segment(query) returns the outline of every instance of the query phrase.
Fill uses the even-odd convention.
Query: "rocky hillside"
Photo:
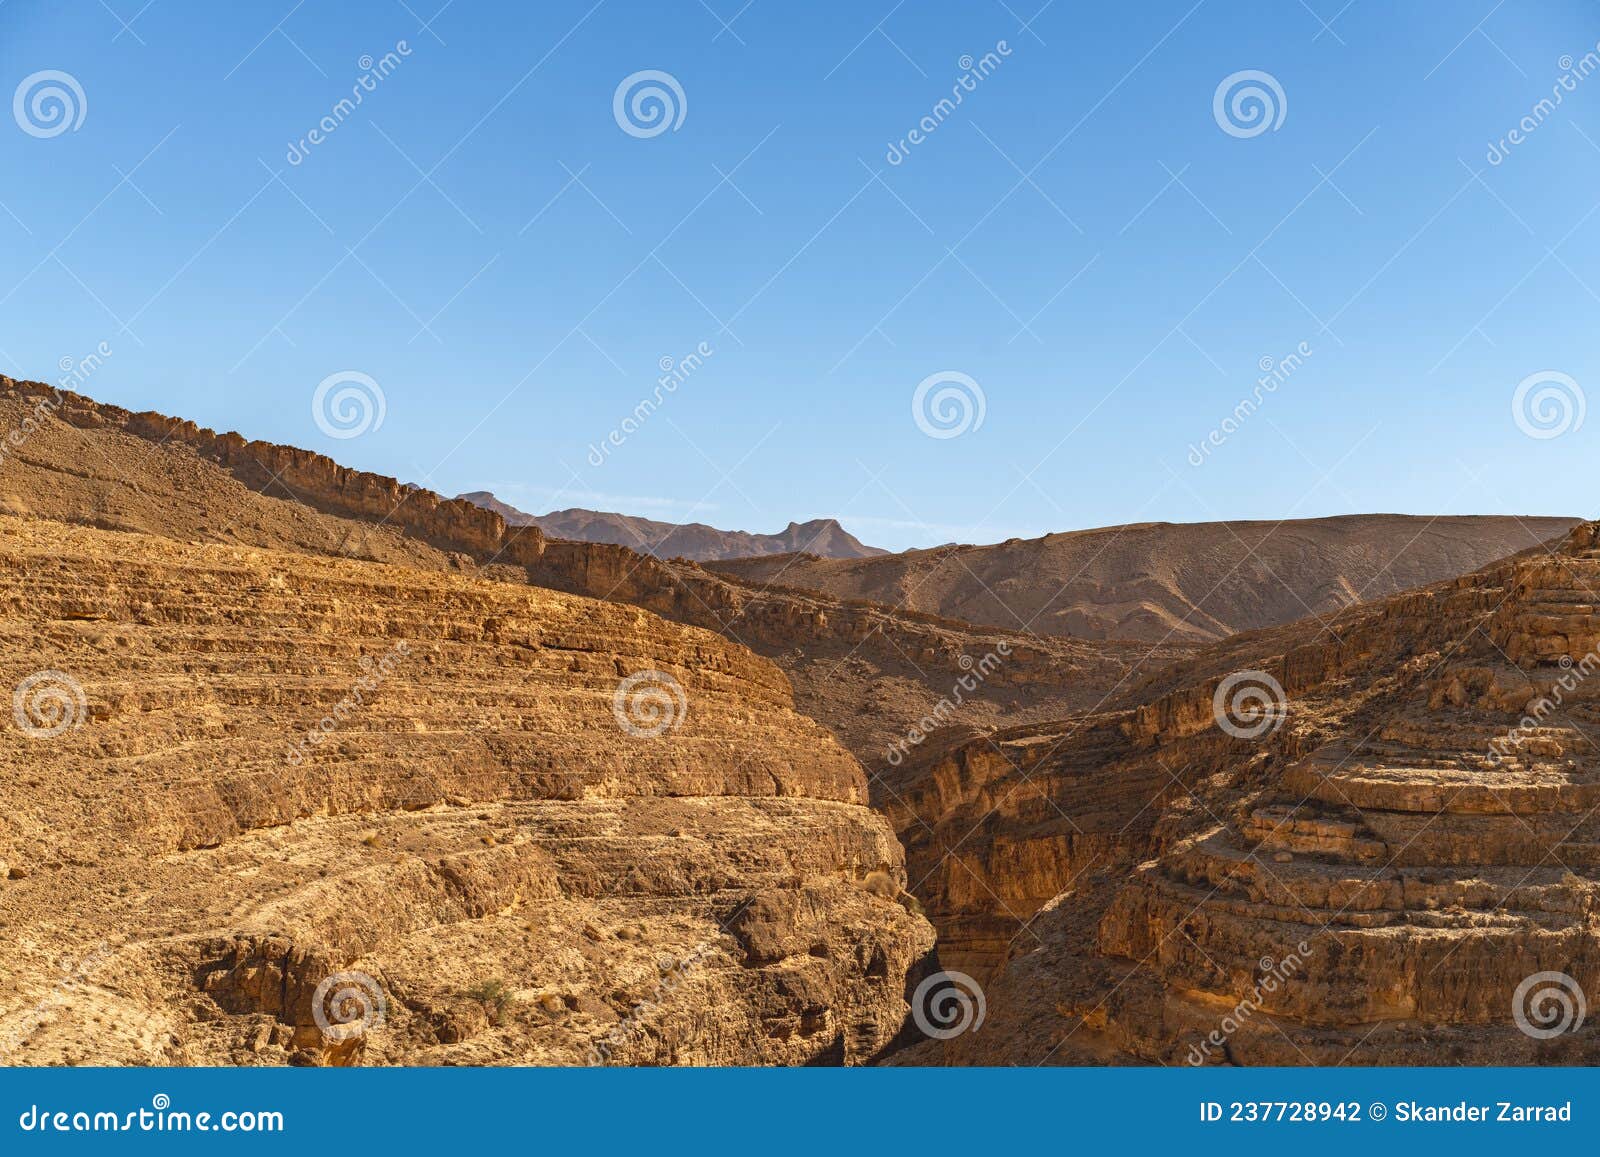
[[[638,609],[444,571],[167,538],[0,516],[0,684],[14,694],[0,742],[0,929],[0,1060],[10,1063],[855,1064],[878,1057],[899,1033],[932,930],[895,897],[904,881],[901,849],[883,819],[867,808],[863,770],[822,727],[795,713],[787,681],[772,664],[704,630],[681,627]],[[83,458],[83,474],[103,477],[104,464]]]
[[[886,551],[863,544],[833,519],[817,519],[802,523],[790,522],[782,532],[770,534],[720,530],[701,523],[673,524],[617,513],[574,508],[539,515],[528,514],[499,500],[489,491],[466,492],[458,497],[499,513],[509,526],[536,526],[551,537],[624,546],[662,559],[679,558],[697,561],[722,560],[803,552],[823,558],[854,559],[885,555]]]
[[[936,925],[942,965],[972,972],[988,991],[985,1029],[894,1055],[897,1061],[960,1062],[1334,1061],[1359,1046],[1368,1062],[1591,1057],[1584,1033],[1537,1045],[1505,1024],[1505,988],[1542,969],[1598,982],[1587,847],[1600,699],[1586,681],[1600,663],[1600,557],[1593,528],[1463,578],[1201,647],[1060,639],[720,573],[610,545],[556,539],[485,509],[286,448],[0,378],[0,630],[14,713],[0,746],[9,809],[0,818],[0,992],[0,1060],[49,1061],[832,1063],[877,1059],[899,1032]],[[1218,689],[1249,675],[1280,709],[1223,727]],[[1247,996],[1257,1010],[1214,1047],[1210,1033]]]
[[[942,1063],[1392,1064],[1593,1063],[1600,1058],[1600,1033],[1575,1012],[1582,993],[1600,992],[1600,941],[1594,933],[1600,754],[1600,525],[1581,524],[1553,552],[1537,549],[1462,578],[1355,608],[1331,619],[1242,636],[1163,670],[1123,696],[1114,710],[1062,727],[988,736],[926,756],[900,780],[911,877],[951,950],[983,974],[990,1013],[981,1031],[918,1047],[900,1060]],[[994,894],[1011,924],[999,922],[974,896]]]
[[[718,571],[754,582],[777,581],[849,598],[865,598],[982,624],[1075,638],[1202,642],[1312,616],[1325,618],[1360,600],[1377,598],[1458,575],[1562,534],[1577,520],[1569,518],[1479,516],[1437,517],[1363,515],[1275,522],[1151,523],[1066,533],[987,546],[951,546],[854,561],[785,556],[716,564]]]
[[[0,512],[158,535],[184,542],[213,542],[435,568],[637,605],[679,622],[707,628],[776,661],[793,681],[801,711],[825,723],[873,770],[923,719],[988,726],[1054,717],[1092,707],[1141,667],[1187,653],[1188,647],[1075,641],[989,627],[776,585],[748,583],[712,573],[693,563],[664,561],[623,547],[549,538],[535,526],[509,526],[498,513],[384,477],[348,469],[316,453],[211,431],[163,414],[132,412],[47,386],[0,377],[0,430],[17,432],[0,461]],[[970,668],[1005,648],[1005,662],[980,680],[969,679]],[[939,705],[959,697],[960,709],[952,719]]]

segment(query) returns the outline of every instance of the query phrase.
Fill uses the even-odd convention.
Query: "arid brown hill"
[[[894,897],[904,878],[901,849],[883,819],[868,808],[862,768],[819,725],[795,713],[786,679],[768,662],[704,630],[681,627],[634,608],[453,573],[0,517],[0,682],[10,700],[0,741],[0,1063],[855,1064],[877,1057],[899,1032],[932,929]]]
[[[835,519],[817,519],[802,523],[790,522],[783,532],[769,534],[722,530],[700,523],[672,524],[624,514],[572,508],[535,516],[506,504],[487,491],[475,491],[457,496],[500,514],[510,526],[537,526],[551,537],[624,546],[655,557],[708,561],[804,552],[824,558],[855,559],[887,554],[881,549],[867,546],[843,529]]]
[[[1577,1012],[1580,998],[1600,994],[1600,940],[1594,932],[1600,837],[1600,525],[1583,523],[1553,550],[1536,549],[1456,580],[1353,608],[1320,625],[1313,621],[1237,637],[1157,673],[1100,715],[1050,728],[1019,729],[928,753],[897,782],[911,878],[955,959],[983,973],[990,1013],[981,1031],[899,1057],[910,1063],[1200,1063],[1289,1064],[1593,1063],[1600,1058],[1600,1033]]]
[[[1458,575],[1564,533],[1575,518],[1477,516],[1435,517],[1362,515],[1276,522],[1150,523],[1064,533],[988,546],[950,546],[854,561],[777,557],[714,564],[714,569],[754,582],[774,581],[849,598],[864,598],[958,619],[1045,634],[1090,639],[1201,642],[1311,616],[1327,617],[1352,604]]]
[[[1023,722],[1090,708],[1139,668],[1188,653],[1185,646],[1066,640],[972,624],[775,585],[747,583],[715,574],[694,563],[665,561],[618,546],[547,538],[537,527],[512,527],[496,512],[346,467],[312,452],[211,431],[158,413],[135,413],[41,384],[0,379],[0,512],[151,534],[187,542],[215,542],[443,569],[641,606],[678,622],[705,627],[772,659],[792,678],[800,709],[830,728],[871,768],[951,691],[971,668],[1003,645],[1011,651],[1000,669],[964,696],[959,722],[977,725]]]

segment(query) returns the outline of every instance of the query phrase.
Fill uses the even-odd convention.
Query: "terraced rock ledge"
[[[856,1064],[881,1054],[903,1027],[907,994],[934,938],[926,922],[868,880],[905,882],[901,849],[885,821],[867,808],[863,769],[821,726],[795,713],[787,680],[772,664],[715,635],[630,607],[464,575],[2,517],[0,521],[0,677],[28,693],[0,736],[0,939],[0,1059],[12,1063],[471,1063]],[[616,702],[620,682],[639,674],[664,696]]]
[[[900,1062],[1354,1064],[1593,1063],[1600,1055],[1600,1030],[1576,1016],[1578,993],[1600,995],[1600,525],[1584,523],[1562,540],[1462,578],[1316,621],[1243,636],[1154,676],[1108,714],[1048,733],[981,737],[931,760],[905,785],[935,834],[918,837],[904,816],[913,881],[976,823],[971,810],[999,801],[957,854],[973,882],[925,896],[942,937],[959,951],[983,890],[1011,899],[1016,920],[982,945],[991,1015],[982,1032],[912,1050]],[[1213,695],[1226,674],[1261,669],[1285,688],[1282,725],[1254,739],[1220,728]],[[988,766],[981,782],[961,769]]]

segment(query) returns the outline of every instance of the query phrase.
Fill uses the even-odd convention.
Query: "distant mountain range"
[[[776,582],[848,599],[865,599],[980,624],[1088,639],[1200,642],[1310,616],[1327,616],[1355,603],[1459,575],[1567,532],[1574,518],[1495,516],[1415,516],[1374,514],[1297,520],[1183,524],[1153,523],[1089,529],[983,546],[955,545],[857,561],[771,558],[719,562],[715,569],[758,585]]]
[[[536,526],[552,537],[579,541],[622,545],[657,557],[710,561],[798,553],[806,553],[829,559],[858,559],[886,555],[888,551],[866,545],[844,530],[835,519],[817,519],[801,523],[791,522],[781,533],[769,534],[722,530],[701,523],[673,524],[617,513],[575,508],[538,515],[529,514],[497,499],[490,491],[465,492],[458,497],[500,514],[508,525]]]

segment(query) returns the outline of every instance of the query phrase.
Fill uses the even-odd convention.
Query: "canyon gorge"
[[[0,762],[8,806],[0,817],[0,1062],[31,1064],[1410,1064],[1593,1060],[1592,1033],[1529,1037],[1509,1011],[1521,980],[1549,970],[1600,983],[1594,913],[1600,662],[1600,537],[1577,519],[1357,517],[1272,524],[1140,525],[1000,544],[864,556],[825,526],[736,558],[718,538],[703,561],[559,535],[494,508],[341,466],[324,456],[0,377],[0,557],[6,686],[18,691]],[[943,1039],[916,1013],[925,982],[953,971],[983,989],[982,1028]],[[383,1014],[361,1032],[329,1031],[329,978],[354,1001]],[[1239,675],[1266,690],[1228,726]],[[845,558],[795,551],[821,534]],[[46,699],[29,729],[23,688]]]

